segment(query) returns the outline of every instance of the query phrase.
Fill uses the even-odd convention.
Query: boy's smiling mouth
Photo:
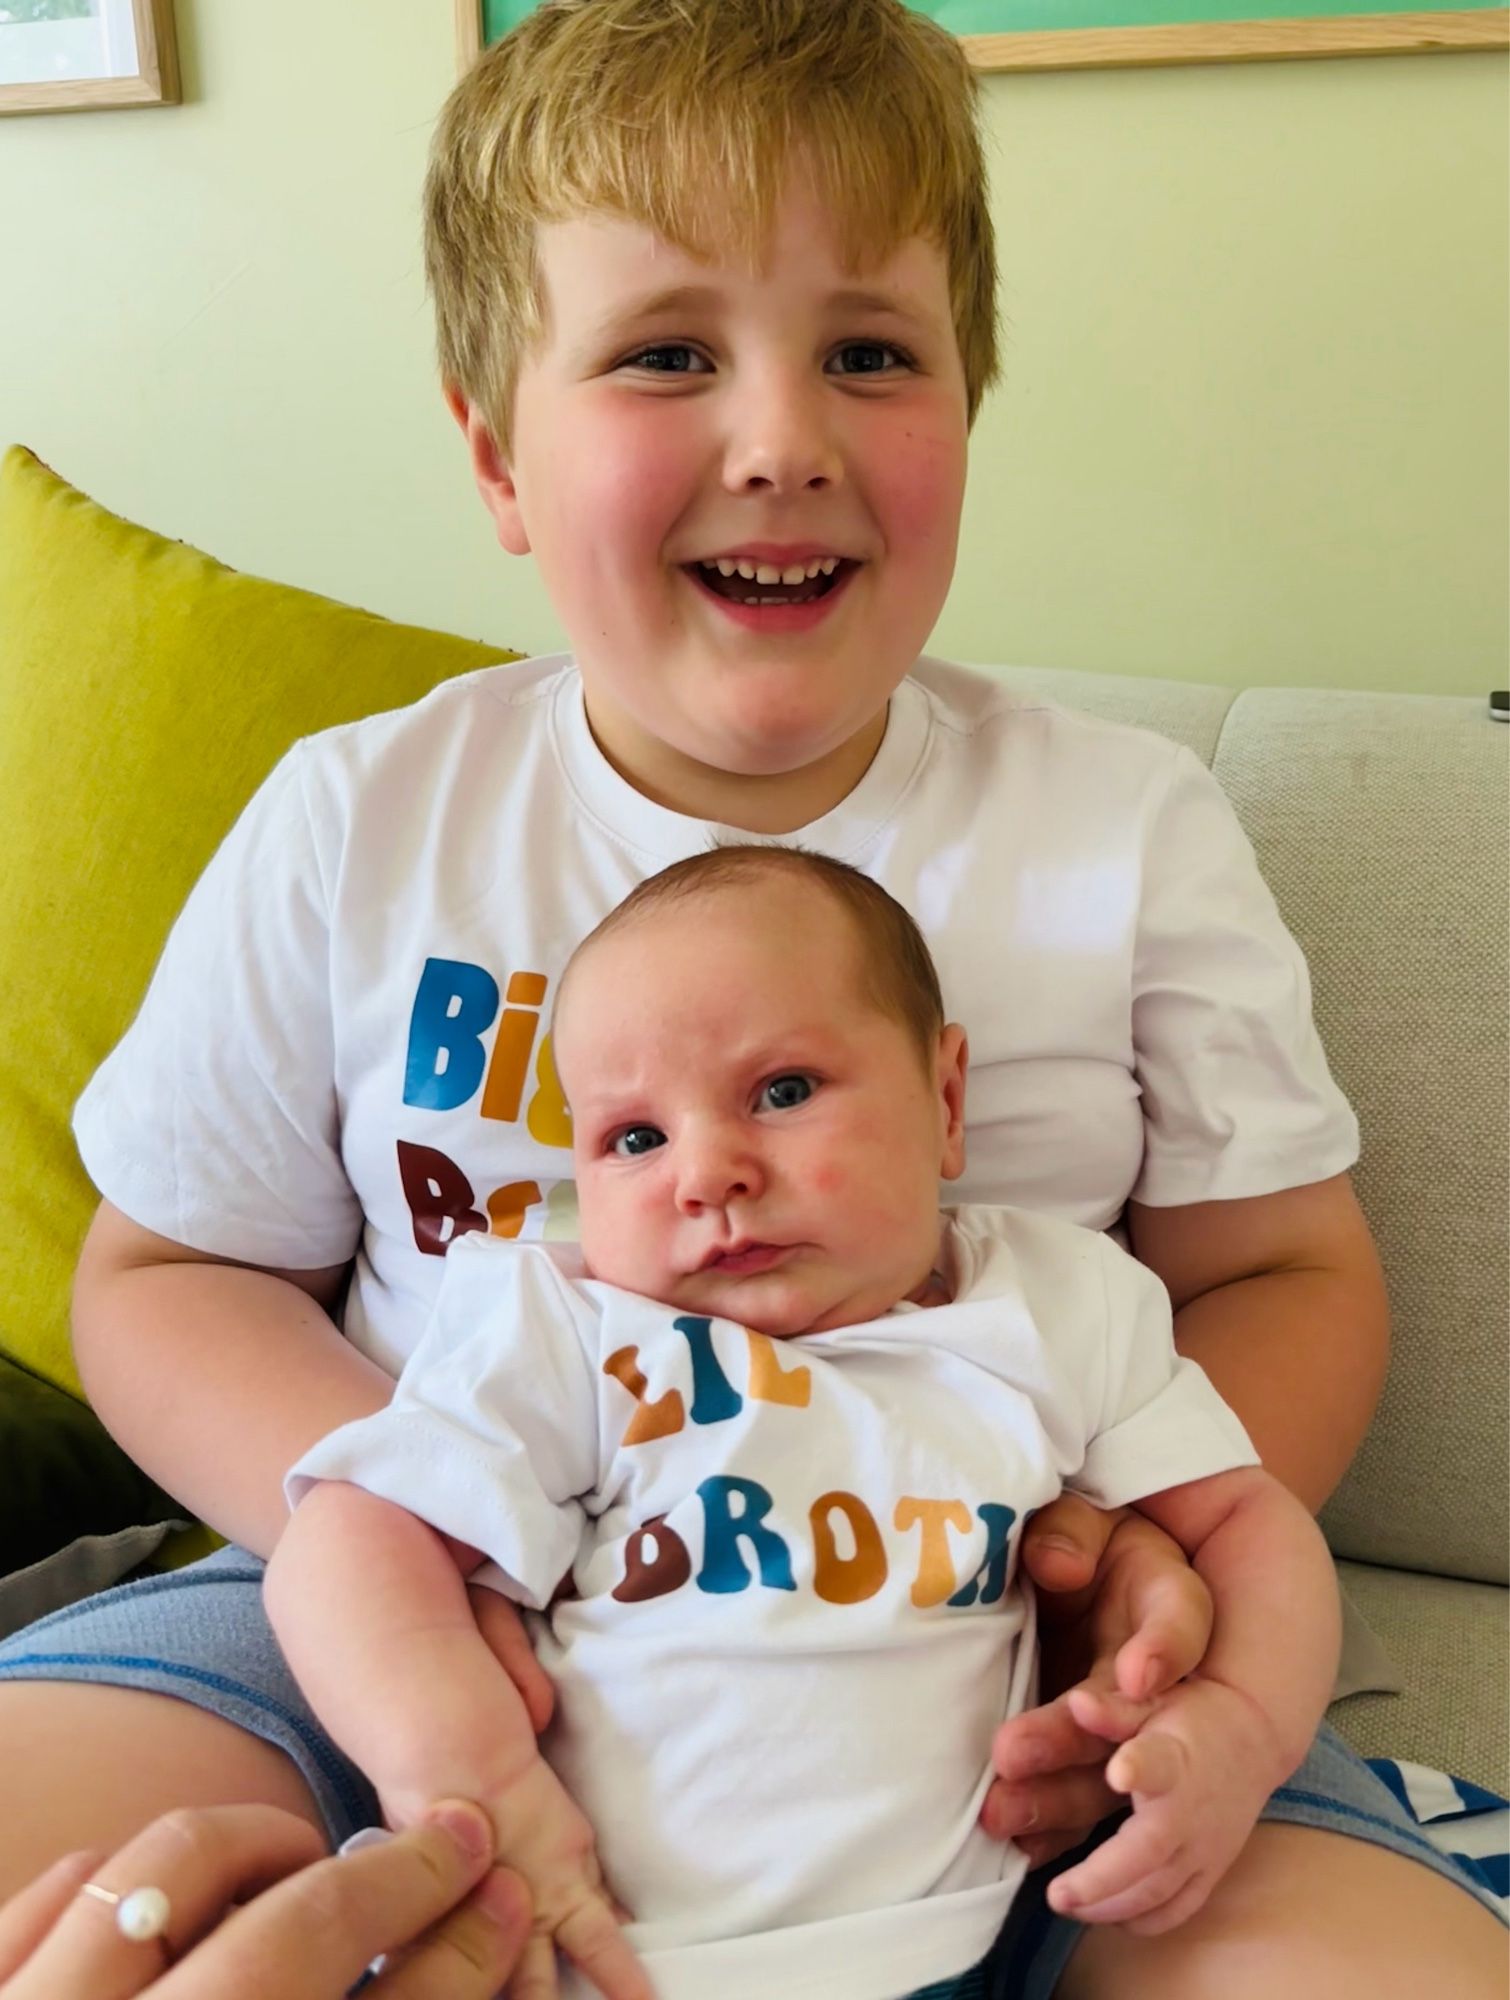
[[[760,630],[802,630],[822,619],[862,565],[859,561],[831,553],[768,555],[742,552],[681,564],[683,572],[704,595],[717,603],[720,609],[739,623]]]

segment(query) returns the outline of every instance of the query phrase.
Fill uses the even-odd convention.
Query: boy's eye
[[[621,1157],[636,1157],[651,1152],[665,1143],[665,1134],[651,1125],[634,1125],[624,1129],[614,1136],[610,1143],[610,1151]]]
[[[782,1110],[796,1107],[809,1099],[813,1093],[813,1079],[801,1073],[790,1073],[773,1078],[761,1088],[757,1102],[759,1109]]]
[[[642,349],[627,357],[626,364],[653,372],[668,374],[685,374],[703,372],[706,366],[705,358],[686,343],[663,343]]]
[[[893,365],[912,366],[911,358],[904,350],[889,342],[871,341],[855,341],[844,344],[837,352],[837,357],[845,357],[850,364],[839,372],[860,375],[888,373]]]

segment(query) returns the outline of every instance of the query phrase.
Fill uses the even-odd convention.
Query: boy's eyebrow
[[[693,284],[682,284],[662,289],[609,311],[593,323],[588,339],[596,341],[610,334],[624,334],[638,324],[673,313],[715,310],[724,298],[716,287]],[[932,317],[927,308],[908,293],[848,287],[827,296],[825,307],[843,312],[877,313],[921,325],[930,324]]]

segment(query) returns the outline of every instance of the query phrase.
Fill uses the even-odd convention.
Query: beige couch
[[[1322,1517],[1348,1597],[1385,1644],[1403,1691],[1359,1694],[1335,1704],[1331,1720],[1364,1754],[1406,1757],[1510,1792],[1507,1492],[1510,1452],[1510,1207],[1507,1203],[1510,860],[1508,728],[1489,719],[1486,701],[1468,698],[1221,687],[1064,672],[1001,670],[1007,683],[1101,715],[1154,728],[1188,745],[1210,765],[1236,806],[1283,913],[1310,959],[1316,1014],[1335,1073],[1359,1114],[1364,1145],[1355,1183],[1381,1249],[1393,1307],[1393,1358],[1383,1402],[1359,1457]]]

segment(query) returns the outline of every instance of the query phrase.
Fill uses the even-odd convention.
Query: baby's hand
[[[536,1754],[510,1784],[482,1799],[494,1822],[497,1859],[518,1871],[529,1887],[534,1904],[534,1927],[508,1988],[509,2000],[558,2000],[557,1949],[573,1962],[607,2000],[653,2000],[653,1988],[619,1928],[621,1912],[606,1889],[597,1857],[593,1829],[548,1765]]]
[[[1132,1801],[1133,1816],[1085,1860],[1055,1880],[1047,1891],[1051,1907],[1084,1923],[1122,1923],[1137,1934],[1151,1935],[1171,1929],[1195,1913],[1237,1857],[1277,1779],[1276,1745],[1271,1725],[1250,1699],[1221,1683],[1192,1677],[1150,1705],[1117,1694],[1082,1686],[1066,1697],[1081,1727],[1120,1745],[1107,1766],[1107,1783]]]

